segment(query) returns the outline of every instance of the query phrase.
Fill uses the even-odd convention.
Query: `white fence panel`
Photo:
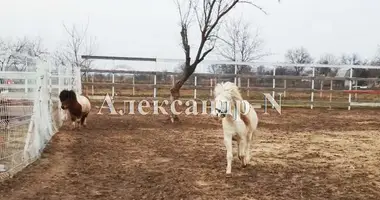
[[[63,116],[66,115],[62,111],[58,96],[60,91],[64,89],[72,89],[77,92],[81,92],[81,87],[80,70],[74,70],[63,68],[58,68],[46,63],[39,63],[35,72],[20,72],[12,71],[0,72],[0,80],[2,80],[0,86],[0,151],[0,181],[4,178],[11,177],[16,173],[39,158],[46,145],[63,124]]]

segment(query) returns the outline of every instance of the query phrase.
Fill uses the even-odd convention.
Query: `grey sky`
[[[39,36],[43,38],[44,46],[52,51],[66,38],[62,23],[69,25],[73,23],[80,25],[86,24],[89,18],[89,34],[96,36],[98,44],[97,54],[102,55],[154,57],[167,58],[183,58],[183,52],[180,46],[180,40],[177,11],[173,0],[114,0],[110,1],[100,0],[15,0],[11,1],[3,1],[0,16],[0,31],[2,37]],[[375,55],[380,39],[380,29],[378,25],[380,1],[376,0],[284,0],[280,3],[275,0],[259,0],[255,1],[268,11],[270,15],[265,15],[254,7],[246,5],[241,5],[229,16],[237,16],[242,15],[256,26],[261,28],[261,35],[265,42],[265,47],[276,55],[264,59],[268,61],[283,61],[285,51],[290,48],[302,46],[308,49],[314,58],[319,58],[320,54],[327,52],[338,56],[344,53],[358,52],[362,58],[370,59]],[[191,43],[196,44],[197,30],[193,29]],[[207,59],[216,59],[211,56]]]

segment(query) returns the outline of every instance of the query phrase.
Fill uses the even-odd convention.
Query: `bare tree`
[[[185,64],[183,63],[178,64],[174,69],[174,72],[177,73],[183,73],[185,69]]]
[[[219,54],[226,59],[233,61],[250,62],[257,60],[270,55],[269,53],[265,52],[263,48],[264,42],[260,37],[259,30],[256,30],[254,33],[251,29],[251,24],[243,21],[241,17],[237,19],[232,18],[225,23],[224,31],[219,38],[221,42],[217,49]],[[237,65],[237,74],[243,73],[250,72],[252,67],[248,65]]]
[[[182,45],[185,56],[185,67],[180,78],[170,90],[171,94],[171,100],[177,100],[180,96],[180,90],[182,86],[193,73],[199,63],[203,61],[208,54],[214,50],[216,41],[218,37],[218,32],[225,16],[239,3],[246,3],[254,6],[263,11],[263,9],[259,7],[251,1],[247,0],[201,0],[203,1],[195,0],[183,0],[181,5],[180,0],[176,0],[176,4],[179,12],[181,32],[180,30]],[[191,23],[194,16],[195,16],[200,33],[200,38],[199,45],[196,51],[195,58],[191,62],[191,50],[188,38],[188,31]],[[179,120],[177,115],[172,114],[171,117],[172,122]]]
[[[355,53],[351,53],[353,54],[342,54],[342,56],[340,58],[340,62],[341,64],[350,65],[361,65],[362,63],[361,59],[360,58],[359,54]]]
[[[219,74],[223,73],[223,70],[220,65],[216,64],[213,64],[209,65],[207,69],[209,73],[214,74]]]
[[[38,38],[33,38],[23,37],[25,38],[19,39],[15,42],[11,40],[6,41],[0,38],[0,71],[10,70],[25,71],[30,67],[35,67],[37,60],[45,60],[47,52],[43,47],[41,38],[37,37]]]
[[[323,54],[318,61],[319,64],[330,65],[335,65],[339,63],[339,61],[333,54],[325,53],[327,54]],[[335,76],[338,70],[337,68],[323,67],[321,68],[316,68],[316,72],[318,75],[329,76]]]
[[[77,68],[86,69],[90,69],[92,64],[92,60],[84,59],[81,58],[81,55],[94,55],[96,48],[96,41],[94,37],[87,36],[88,24],[83,28],[85,29],[81,31],[74,25],[69,29],[64,23],[63,25],[65,30],[68,35],[67,41],[65,41],[64,45],[55,52],[54,57],[57,65],[61,65],[65,67],[71,67],[72,69]]]
[[[353,65],[361,65],[366,64],[367,61],[362,61],[358,53],[353,53],[351,54],[343,54],[340,59],[340,61],[342,64]],[[355,77],[368,78],[369,76],[369,70],[367,69],[353,69],[353,76]],[[356,83],[359,85],[365,84],[366,81],[361,80]],[[346,76],[348,76],[349,72],[347,69]]]
[[[313,60],[311,56],[307,50],[303,47],[299,47],[301,48],[289,49],[285,55],[286,60],[291,63],[296,64],[308,64],[313,62]],[[302,67],[294,66],[295,71],[296,75],[300,75],[304,69],[304,67]]]
[[[371,62],[371,65],[378,66],[380,66],[380,46],[379,44],[378,49],[376,53],[376,54]]]
[[[377,51],[375,55],[371,61],[370,60],[369,65],[376,66],[380,66],[380,46],[379,46]],[[370,69],[369,72],[369,76],[372,77],[380,77],[380,70],[378,69]]]

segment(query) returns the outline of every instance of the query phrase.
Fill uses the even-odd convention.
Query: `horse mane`
[[[77,101],[77,97],[75,92],[72,90],[68,90],[64,89],[66,90],[62,90],[59,95],[59,98],[61,101],[62,102],[67,100],[75,102]]]
[[[222,82],[224,83],[219,83],[215,86],[214,93],[215,97],[221,95],[222,95],[233,101],[240,101],[240,110],[244,110],[244,106],[242,102],[243,100],[242,96],[237,85],[231,82]],[[247,127],[248,126],[250,125],[250,122],[246,115],[240,114],[240,117]],[[235,106],[233,103],[232,106],[233,110],[235,107]]]
[[[242,101],[243,99],[238,87],[234,83],[230,82],[222,82],[224,83],[219,83],[215,86],[214,93],[215,97],[221,95],[225,96],[230,99],[233,100],[235,100]]]

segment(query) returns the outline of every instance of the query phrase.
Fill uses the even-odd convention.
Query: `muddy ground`
[[[42,199],[81,199],[85,200],[100,199],[233,199],[271,199],[275,200],[288,199],[380,199],[380,125],[379,110],[336,110],[284,109],[281,117],[273,111],[270,115],[263,115],[262,109],[258,110],[260,119],[259,132],[252,146],[252,160],[247,168],[241,168],[236,155],[232,164],[232,177],[225,177],[226,158],[220,122],[207,116],[181,116],[182,121],[177,124],[171,124],[164,115],[127,115],[123,116],[97,115],[95,108],[88,120],[89,127],[80,131],[70,131],[67,123],[62,127],[60,132],[55,135],[40,159],[19,173],[13,179],[0,183],[0,200]]]

